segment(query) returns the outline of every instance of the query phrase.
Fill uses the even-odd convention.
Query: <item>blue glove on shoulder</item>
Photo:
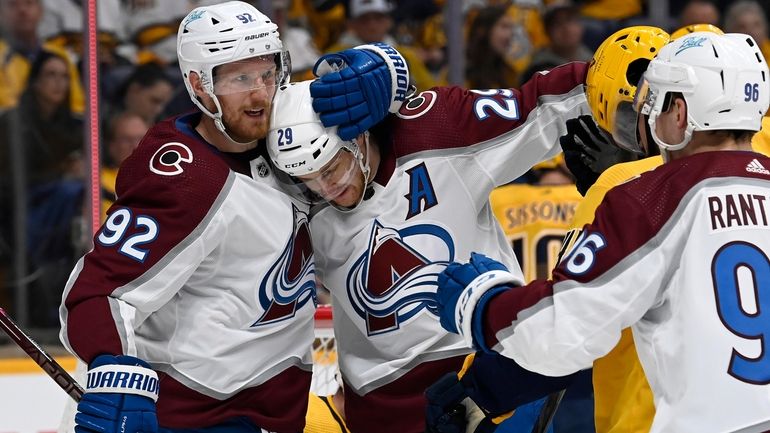
[[[310,88],[314,110],[319,113],[322,123],[327,127],[339,125],[337,133],[344,140],[351,140],[384,119],[388,112],[395,113],[406,98],[409,85],[409,72],[406,62],[399,52],[389,45],[382,43],[373,43],[322,56],[315,64],[313,73],[320,78],[312,83]]]
[[[86,392],[77,407],[78,412],[75,418],[75,433],[158,433],[158,424],[156,412],[159,384],[157,374],[145,361],[129,356],[100,355],[90,364],[87,376]]]
[[[440,322],[443,328],[450,332],[457,333],[463,336],[468,345],[484,351],[490,351],[484,342],[482,320],[483,309],[487,302],[495,295],[513,285],[519,286],[524,282],[509,272],[505,265],[482,254],[472,253],[469,262],[464,264],[454,263],[450,264],[438,276],[437,300]]]

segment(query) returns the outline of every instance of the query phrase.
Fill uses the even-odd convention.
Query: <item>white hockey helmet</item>
[[[347,210],[356,206],[362,199],[364,191],[349,205],[339,205],[332,199],[347,185],[363,175],[364,183],[369,175],[368,160],[365,159],[357,141],[343,141],[336,133],[337,127],[324,128],[318,114],[313,110],[310,89],[311,80],[283,85],[277,90],[272,106],[271,122],[267,138],[267,145],[269,156],[277,168],[293,177],[300,178],[311,190],[325,199],[339,209]]]
[[[758,131],[770,103],[770,90],[768,66],[754,39],[744,34],[719,34],[712,32],[695,32],[673,41],[661,49],[657,57],[651,61],[637,89],[634,105],[638,113],[650,116],[648,121],[653,139],[662,151],[680,150],[688,144],[694,131],[727,130],[739,130]],[[658,116],[668,108],[663,105],[670,100],[669,93],[682,93],[687,104],[687,128],[682,142],[673,144],[663,142],[656,134],[655,127]]]
[[[280,85],[289,81],[291,69],[289,53],[284,50],[279,35],[277,25],[253,6],[241,1],[230,1],[223,3],[195,8],[182,21],[178,29],[177,44],[178,60],[186,88],[192,100],[205,114],[214,119],[220,131],[225,132],[221,119],[222,113],[219,101],[216,96],[214,70],[217,66],[252,58],[272,55],[276,63],[276,71],[275,82]],[[195,72],[200,76],[203,89],[213,100],[217,108],[216,114],[206,108],[196,96],[189,79],[190,72]]]

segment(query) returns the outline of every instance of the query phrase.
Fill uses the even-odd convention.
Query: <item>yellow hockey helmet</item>
[[[724,32],[718,27],[711,24],[692,24],[680,28],[675,31],[671,34],[671,40],[687,35],[694,32],[710,32],[718,34],[724,34]]]
[[[565,164],[563,153],[559,153],[555,157],[540,162],[532,167],[533,170],[552,170],[561,169],[562,167],[566,167],[566,162]]]
[[[670,35],[660,28],[649,26],[635,26],[619,30],[604,41],[595,52],[589,66],[586,81],[586,96],[593,115],[599,126],[611,134],[618,145],[630,150],[637,150],[636,137],[636,114],[632,106],[637,84],[650,61],[664,45],[670,41]]]

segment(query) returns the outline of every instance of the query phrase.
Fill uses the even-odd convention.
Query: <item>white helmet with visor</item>
[[[694,131],[727,130],[739,130],[758,131],[770,103],[770,90],[768,66],[756,43],[750,36],[743,34],[719,34],[711,32],[695,32],[673,41],[661,49],[657,57],[651,61],[638,86],[634,104],[637,113],[648,116],[651,135],[662,151],[681,150],[688,144]],[[656,135],[655,127],[658,116],[667,110],[673,93],[682,94],[687,104],[687,125],[684,138],[680,143],[666,143]]]
[[[369,175],[369,163],[357,140],[347,141],[341,139],[336,133],[337,127],[324,128],[318,114],[313,110],[310,92],[310,80],[281,86],[277,91],[272,107],[271,123],[267,139],[267,145],[269,156],[278,169],[301,181],[316,195],[321,197],[339,210],[349,210],[355,207],[362,201]],[[364,145],[368,145],[368,133],[364,133]]]
[[[289,81],[291,68],[289,55],[283,48],[276,25],[267,17],[250,4],[240,1],[230,1],[224,3],[196,8],[185,17],[179,27],[177,41],[178,60],[187,90],[193,102],[208,116],[213,118],[218,129],[227,135],[222,119],[222,109],[217,95],[223,95],[250,91],[282,84]],[[217,74],[215,70],[218,66],[270,55],[276,66],[265,70],[256,70],[251,74]],[[203,89],[212,99],[216,107],[216,112],[207,109],[196,95],[190,81],[190,75],[193,71],[199,75]]]

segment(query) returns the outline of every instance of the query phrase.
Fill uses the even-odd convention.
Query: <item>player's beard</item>
[[[236,109],[232,109],[226,110],[223,114],[223,122],[228,133],[233,140],[244,143],[251,142],[265,138],[268,132],[271,107],[271,103],[267,102],[261,109],[261,114],[246,113],[255,107],[251,107],[240,106]]]
[[[357,206],[361,201],[364,193],[365,183],[364,175],[360,168],[356,167],[356,173],[350,183],[341,191],[339,195],[331,199],[334,204],[342,208],[351,209]]]

